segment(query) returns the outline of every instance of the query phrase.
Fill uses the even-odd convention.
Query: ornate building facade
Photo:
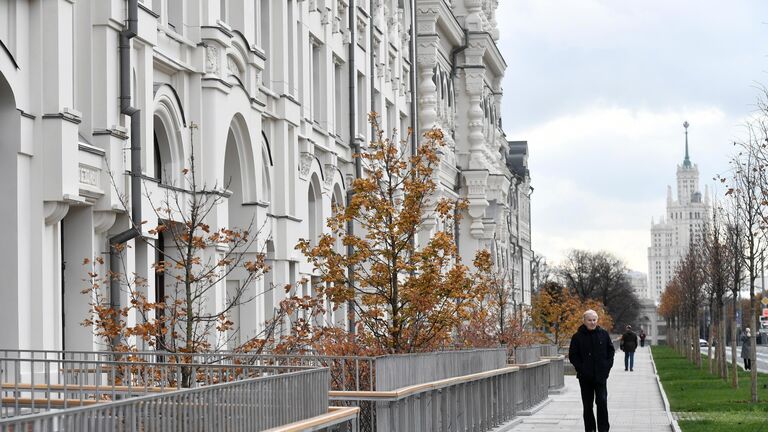
[[[707,187],[703,195],[699,186],[699,175],[698,166],[690,162],[688,147],[688,128],[689,124],[685,121],[685,157],[683,163],[677,166],[677,199],[673,199],[672,186],[667,187],[666,213],[657,222],[651,221],[651,245],[648,249],[649,280],[648,284],[654,300],[658,301],[667,284],[673,277],[677,269],[678,264],[688,251],[690,245],[701,240],[704,227],[708,220],[710,209],[709,197]]]
[[[441,195],[467,198],[470,206],[457,231],[461,254],[467,259],[479,248],[494,249],[497,265],[514,273],[518,305],[530,303],[530,178],[527,167],[527,146],[508,142],[500,125],[501,81],[506,65],[497,47],[496,0],[69,0],[29,1],[0,0],[0,195],[5,203],[0,218],[8,233],[0,258],[4,282],[0,288],[0,346],[42,349],[92,349],[97,346],[91,329],[79,325],[88,313],[88,300],[81,293],[86,275],[81,265],[85,257],[107,256],[112,242],[128,237],[127,271],[147,279],[150,300],[162,289],[153,277],[154,248],[163,242],[147,229],[133,233],[129,221],[157,225],[149,200],[170,190],[184,192],[182,171],[193,150],[202,182],[218,186],[225,202],[209,216],[211,227],[242,226],[252,221],[263,230],[252,254],[265,249],[270,270],[252,289],[255,300],[236,312],[243,339],[259,331],[285,292],[268,288],[292,283],[299,294],[311,294],[311,268],[294,248],[300,238],[314,238],[322,232],[333,205],[346,203],[349,183],[358,175],[352,154],[372,137],[365,113],[375,110],[387,130],[443,128],[449,141],[438,172]],[[346,313],[342,307],[324,317],[329,325],[345,325]],[[221,283],[215,297],[226,296],[227,288],[240,282],[236,273]],[[443,228],[426,219],[422,236]],[[106,259],[94,270],[103,275],[115,264]]]

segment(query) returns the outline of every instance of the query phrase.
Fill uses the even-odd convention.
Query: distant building
[[[651,244],[648,249],[649,285],[654,300],[658,300],[666,286],[674,275],[680,259],[687,253],[689,245],[701,239],[703,227],[707,220],[710,209],[708,192],[706,188],[703,197],[699,185],[699,175],[698,166],[690,162],[688,147],[688,128],[689,124],[685,121],[685,157],[682,165],[677,165],[677,200],[673,199],[671,185],[667,189],[667,206],[666,213],[656,224],[652,219],[651,226]]]
[[[646,335],[646,344],[651,345],[666,344],[667,324],[663,317],[657,313],[657,304],[653,300],[647,299],[641,299],[640,304],[640,308],[638,322],[635,326],[638,335],[642,330]]]
[[[635,294],[641,299],[653,299],[651,291],[648,284],[647,276],[645,273],[636,271],[628,271],[626,275]]]

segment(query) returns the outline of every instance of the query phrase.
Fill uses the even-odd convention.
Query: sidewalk
[[[650,350],[647,346],[636,351],[634,372],[624,372],[624,352],[616,351],[615,363],[608,381],[608,404],[611,432],[667,432],[672,430],[651,362]],[[561,394],[550,395],[552,401],[531,417],[523,417],[520,423],[509,430],[513,432],[567,432],[583,432],[582,407],[578,382],[574,376],[565,376],[566,387]]]

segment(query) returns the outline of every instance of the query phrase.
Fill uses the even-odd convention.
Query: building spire
[[[684,121],[683,125],[685,129],[685,158],[683,164],[684,167],[689,168],[691,167],[691,164],[689,156],[688,137],[688,131],[689,123],[686,121]]]

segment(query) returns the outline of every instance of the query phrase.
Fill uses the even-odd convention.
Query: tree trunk
[[[737,334],[736,323],[735,319],[736,311],[736,301],[734,301],[733,311],[734,313],[734,319],[731,323],[731,360],[732,364],[731,375],[731,383],[732,387],[737,388],[739,387],[738,376],[738,368],[736,352],[737,346],[736,340]]]
[[[754,294],[754,288],[751,288],[750,299],[750,325],[753,330],[750,337],[751,353],[751,400],[754,404],[758,402],[757,384],[757,362],[756,353],[757,355],[756,337],[758,330],[756,326],[756,300]]]

